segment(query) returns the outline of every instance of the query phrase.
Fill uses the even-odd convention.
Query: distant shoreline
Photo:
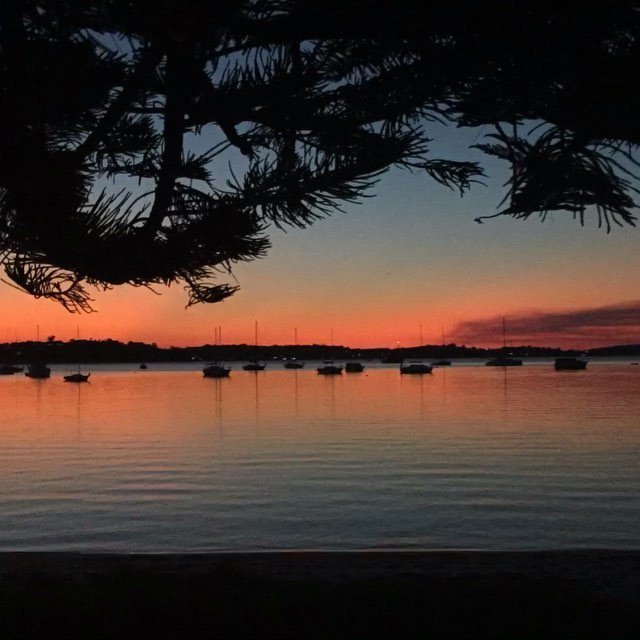
[[[32,341],[0,344],[0,363],[21,364],[33,361],[44,361],[50,364],[77,363],[93,364],[174,362],[241,361],[262,360],[266,361],[291,360],[380,360],[384,362],[397,363],[405,359],[447,359],[492,358],[506,355],[521,358],[553,358],[563,356],[609,357],[619,356],[640,358],[640,344],[620,345],[585,350],[565,349],[527,345],[492,348],[483,348],[452,344],[440,345],[427,345],[393,349],[385,348],[355,349],[343,346],[313,345],[209,345],[161,348],[156,345],[139,342],[124,343],[113,340],[73,340],[65,342],[55,340],[40,342]]]

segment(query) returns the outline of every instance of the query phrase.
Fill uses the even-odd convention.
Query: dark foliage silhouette
[[[478,163],[432,157],[428,130],[435,121],[482,128],[477,148],[510,164],[511,173],[503,203],[496,214],[524,218],[562,210],[582,221],[592,210],[603,226],[634,224],[640,96],[636,88],[640,70],[637,3],[557,3],[481,2],[432,3],[317,0],[4,0],[0,6],[0,257],[9,281],[32,295],[56,300],[72,311],[91,311],[90,291],[126,283],[139,286],[186,284],[190,303],[219,301],[233,293],[237,286],[219,281],[235,262],[259,258],[268,250],[267,227],[304,226],[372,193],[374,182],[392,165],[425,172],[428,177],[461,192],[484,175]]]

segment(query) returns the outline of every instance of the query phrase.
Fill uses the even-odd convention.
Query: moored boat
[[[253,361],[241,367],[246,371],[261,371],[265,369],[266,368],[266,364],[261,364],[257,361]]]
[[[304,367],[305,363],[301,362],[297,362],[289,361],[284,363],[284,368],[289,369],[301,369]]]
[[[85,374],[79,373],[75,373],[63,376],[64,382],[73,382],[78,383],[87,382],[91,374],[89,373]]]
[[[216,363],[213,363],[208,365],[203,368],[203,376],[213,378],[220,378],[229,377],[231,369],[229,367],[225,367]]]
[[[432,363],[433,366],[451,366],[452,362],[449,360],[445,359],[441,359],[433,362]]]
[[[335,375],[342,374],[343,368],[334,364],[331,362],[325,362],[323,366],[317,368],[317,373],[323,375]]]
[[[501,367],[520,366],[524,365],[522,359],[506,356],[499,356],[486,362],[484,366],[496,366]],[[503,353],[507,351],[506,328],[506,320],[503,315],[502,321],[503,345],[502,349]]]
[[[500,356],[490,360],[485,363],[485,366],[497,366],[501,367],[516,366],[522,366],[523,362],[521,359],[504,356]]]
[[[359,362],[347,362],[345,365],[345,371],[349,373],[356,373],[364,371],[364,365]]]
[[[587,365],[587,361],[583,360],[573,357],[561,357],[556,359],[554,365],[555,370],[582,370],[586,369]]]
[[[51,369],[47,365],[39,363],[34,363],[27,366],[27,371],[25,372],[25,376],[36,379],[46,379],[50,377]]]
[[[402,363],[400,367],[400,374],[428,374],[432,373],[433,366],[420,362],[410,362],[408,363]]]
[[[4,365],[0,365],[0,375],[12,375],[23,371],[23,367],[16,366],[12,365],[2,364]]]

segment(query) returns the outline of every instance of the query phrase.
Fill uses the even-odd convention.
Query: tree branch
[[[100,144],[116,123],[129,111],[129,107],[148,76],[158,65],[162,57],[161,49],[153,44],[142,52],[140,60],[131,74],[125,82],[121,92],[113,101],[107,109],[101,120],[85,140],[76,148],[75,153],[80,157],[85,157],[96,151]]]
[[[166,97],[164,127],[164,147],[161,160],[161,165],[153,205],[144,228],[146,234],[159,230],[170,203],[175,182],[181,162],[184,130],[184,121],[186,96],[184,88],[181,83],[182,76],[185,72],[184,55],[174,46],[167,56],[166,85]]]

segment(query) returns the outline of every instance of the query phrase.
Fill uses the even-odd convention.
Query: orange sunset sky
[[[0,342],[35,339],[38,325],[41,337],[75,338],[77,323],[82,338],[130,340],[178,346],[213,343],[215,326],[221,326],[223,343],[253,343],[254,321],[258,321],[261,344],[292,343],[296,327],[300,343],[330,343],[332,329],[335,343],[357,347],[417,345],[421,324],[424,343],[440,343],[443,328],[447,342],[480,346],[502,344],[501,316],[507,316],[508,338],[512,343],[585,348],[607,344],[640,343],[640,295],[637,284],[640,262],[637,228],[614,228],[610,234],[598,229],[593,216],[583,228],[560,211],[543,223],[534,218],[526,222],[500,218],[477,225],[476,216],[494,213],[503,193],[504,167],[486,162],[487,184],[475,186],[464,198],[421,175],[391,169],[374,189],[375,196],[305,230],[272,231],[272,249],[264,260],[237,265],[234,272],[242,290],[222,303],[185,309],[187,296],[180,286],[156,289],[161,295],[125,286],[95,296],[96,314],[71,315],[55,302],[34,299],[0,283]],[[442,131],[436,155],[457,159],[482,159],[480,153],[467,151],[480,132]]]

